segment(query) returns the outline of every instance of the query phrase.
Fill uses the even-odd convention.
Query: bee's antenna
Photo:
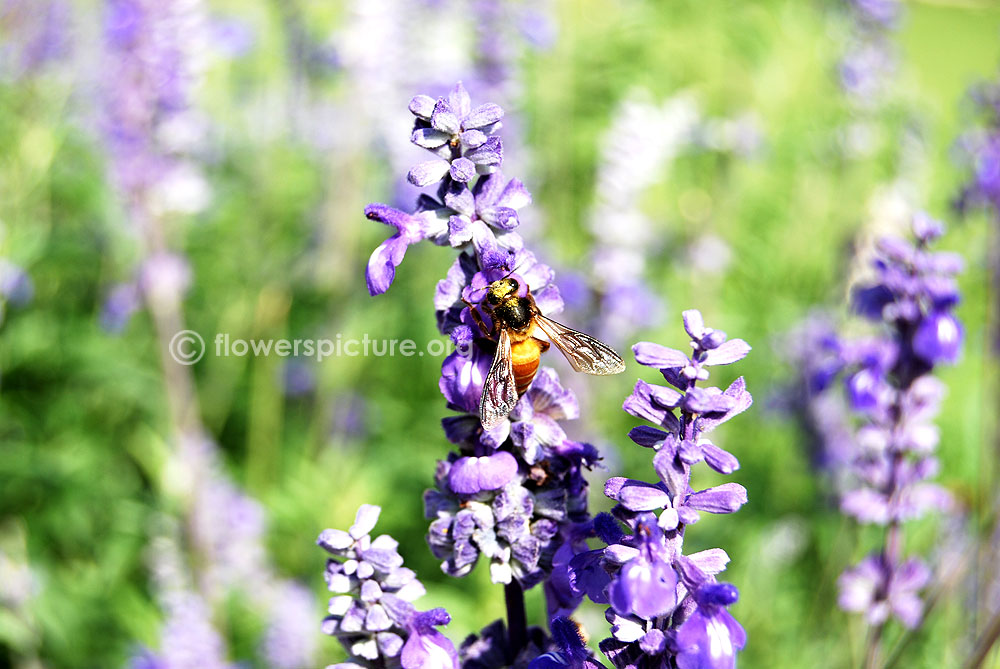
[[[508,264],[515,255],[513,252],[501,253],[500,251],[490,250],[482,255],[481,262],[484,269],[508,269],[502,279],[508,278],[523,266],[527,258],[523,258],[517,265],[509,268]]]
[[[506,274],[504,278],[508,278],[515,273],[524,266],[526,259],[522,259],[522,261],[516,265]]]

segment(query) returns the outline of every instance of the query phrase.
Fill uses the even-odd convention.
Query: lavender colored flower
[[[151,541],[150,550],[155,589],[166,617],[160,635],[160,651],[144,648],[138,649],[128,665],[136,669],[194,669],[199,666],[214,669],[230,669],[233,665],[227,662],[225,642],[211,620],[211,606],[195,587],[181,555],[178,526],[170,520],[164,519],[165,531]]]
[[[493,135],[501,126],[500,121],[503,117],[503,110],[496,104],[488,103],[472,108],[470,96],[460,82],[446,97],[435,99],[425,95],[418,95],[411,100],[409,110],[417,118],[410,141],[434,154],[438,158],[421,163],[410,170],[407,180],[419,187],[429,186],[449,176],[453,181],[465,184],[478,174],[488,174],[496,170],[502,162],[503,156],[501,139]]]
[[[551,644],[556,648],[539,656],[528,664],[528,669],[560,669],[564,668],[579,669],[603,669],[604,665],[598,662],[587,648],[576,623],[569,619],[558,617],[551,620],[552,639]]]
[[[0,7],[0,77],[4,78],[23,79],[43,72],[46,67],[64,60],[70,52],[71,5],[63,0],[6,0]]]
[[[461,576],[470,572],[481,554],[490,559],[491,578],[494,582],[508,584],[514,579],[527,586],[537,584],[544,576],[543,557],[554,553],[559,526],[585,507],[586,486],[580,468],[593,462],[597,452],[581,448],[579,452],[553,452],[552,460],[533,469],[508,468],[517,462],[508,451],[499,451],[492,456],[478,458],[480,470],[477,480],[490,481],[510,477],[507,483],[497,490],[491,490],[493,483],[471,493],[462,493],[454,488],[466,486],[466,475],[452,477],[452,470],[466,459],[452,453],[448,461],[439,461],[436,475],[437,489],[425,492],[425,513],[432,521],[428,541],[435,556],[443,560],[442,567],[450,575]]]
[[[919,624],[923,608],[918,592],[930,581],[930,570],[921,560],[914,558],[901,565],[887,565],[882,556],[870,555],[854,568],[849,569],[842,574],[838,583],[840,590],[838,602],[841,608],[847,611],[863,613],[868,624],[875,627],[883,625],[892,614],[908,628],[914,628]]]
[[[268,625],[260,649],[269,666],[298,669],[314,665],[315,637],[301,621],[314,618],[316,605],[310,593],[295,582],[280,578],[269,562],[264,544],[266,521],[264,509],[254,500],[241,491],[224,475],[215,444],[205,438],[187,435],[172,453],[167,468],[177,488],[174,492],[191,511],[183,524],[184,534],[177,529],[154,541],[152,555],[155,588],[167,615],[158,658],[168,663],[162,666],[199,666],[196,659],[186,664],[170,664],[173,642],[167,640],[172,635],[183,635],[187,622],[177,623],[178,631],[171,628],[176,598],[183,606],[179,609],[185,616],[197,614],[191,607],[202,607],[209,626],[214,607],[221,606],[233,593],[241,593]],[[207,631],[199,632],[196,626],[191,628],[198,648],[208,643]],[[225,658],[225,641],[215,632],[220,649],[219,656]],[[212,654],[205,654],[205,666],[213,666]],[[182,557],[181,548],[193,558],[188,561]]]
[[[530,194],[517,179],[506,180],[500,172],[478,179],[470,190],[464,183],[446,182],[439,190],[440,201],[426,195],[421,196],[416,213],[408,214],[386,205],[374,204],[367,206],[365,213],[368,218],[394,227],[398,231],[376,249],[370,258],[366,278],[370,294],[374,295],[384,293],[395,279],[395,268],[399,266],[409,245],[427,239],[439,245],[450,245],[457,248],[473,247],[480,256],[497,252],[501,249],[520,250],[523,244],[518,236],[511,233],[518,225],[517,210],[530,202]]]
[[[198,77],[198,69],[190,47],[199,43],[208,23],[196,4],[143,0],[110,0],[105,7],[104,32],[107,65],[104,92],[105,109],[103,130],[111,158],[109,165],[115,183],[135,225],[141,229],[151,224],[147,219],[177,205],[186,210],[194,203],[206,204],[204,180],[184,155],[193,143],[189,138],[180,143],[176,138],[197,136],[200,126],[189,102]],[[179,200],[167,190],[181,185],[187,195]],[[175,38],[180,32],[187,36],[183,42]]]
[[[794,416],[805,434],[808,449],[813,466],[830,482],[833,492],[839,496],[849,484],[850,466],[856,451],[855,435],[847,401],[841,394],[829,391],[844,367],[844,346],[837,333],[831,315],[823,313],[813,313],[782,337],[778,346],[788,360],[795,380],[782,390],[776,402],[778,409]]]
[[[735,457],[706,438],[717,427],[748,408],[753,400],[740,377],[725,390],[696,385],[709,377],[709,366],[734,363],[746,356],[751,348],[741,339],[728,339],[723,332],[706,327],[698,310],[684,311],[684,327],[691,339],[691,354],[644,341],[632,347],[638,363],[658,369],[669,386],[653,385],[640,380],[623,406],[625,411],[657,425],[636,427],[628,436],[639,445],[653,450],[653,467],[659,479],[655,484],[616,476],[607,481],[604,494],[617,502],[611,514],[599,514],[592,525],[594,532],[608,547],[589,551],[584,543],[568,562],[571,586],[596,602],[611,604],[605,615],[611,624],[611,636],[600,645],[615,667],[662,666],[725,668],[734,667],[736,651],[745,645],[745,633],[725,608],[737,599],[736,587],[715,581],[730,558],[719,548],[684,556],[682,548],[686,527],[698,521],[698,512],[735,513],[747,500],[746,489],[734,482],[695,491],[690,488],[691,466],[703,461],[720,473],[730,474],[740,466]]]
[[[932,511],[947,512],[955,505],[949,492],[928,480],[939,470],[934,451],[941,436],[934,422],[945,387],[931,375],[936,366],[956,361],[964,334],[953,312],[960,296],[953,276],[961,270],[961,257],[928,249],[944,232],[943,224],[920,212],[912,219],[913,242],[888,236],[877,243],[873,278],[852,291],[854,311],[882,327],[877,335],[845,340],[827,331],[823,350],[815,360],[821,382],[816,388],[830,395],[836,375],[843,378],[847,403],[858,419],[848,430],[845,441],[850,447],[848,467],[841,486],[840,510],[861,523],[885,526],[882,548],[840,576],[840,608],[863,613],[874,632],[870,637],[869,653],[877,654],[881,630],[891,616],[912,628],[920,623],[922,608],[919,592],[929,581],[929,569],[917,558],[904,559],[901,549],[904,523]]]
[[[412,570],[403,567],[403,560],[397,551],[398,543],[386,534],[371,539],[370,533],[376,524],[381,508],[371,505],[361,505],[354,523],[348,531],[327,529],[318,537],[317,544],[329,553],[325,575],[329,590],[336,595],[330,600],[329,615],[323,622],[323,632],[338,638],[351,657],[350,662],[360,667],[447,668],[458,669],[457,653],[454,647],[436,628],[451,621],[443,608],[419,613],[411,603],[426,591]]]
[[[386,205],[372,204],[365,209],[365,217],[380,222],[395,228],[396,233],[380,245],[373,253],[369,261],[366,277],[369,293],[373,295],[384,293],[394,280],[396,267],[401,263],[406,250],[409,245],[425,239],[445,234],[447,230],[446,222],[438,219],[434,211],[427,211],[414,215],[410,215]]]
[[[583,597],[572,589],[570,566],[573,557],[586,549],[586,537],[594,535],[586,504],[588,484],[582,473],[600,459],[592,446],[569,439],[560,422],[580,415],[576,397],[562,386],[554,371],[542,367],[506,417],[485,430],[479,418],[479,406],[497,345],[488,332],[493,325],[489,312],[480,308],[491,284],[504,277],[516,281],[520,297],[530,293],[540,311],[548,316],[563,307],[552,270],[527,249],[518,232],[520,209],[531,201],[522,182],[501,173],[503,155],[497,132],[502,112],[495,104],[474,108],[461,84],[446,98],[415,97],[409,109],[417,118],[412,140],[439,157],[410,170],[410,182],[423,186],[439,182],[435,197],[422,193],[412,214],[384,205],[369,205],[367,217],[390,224],[398,231],[373,253],[367,276],[372,295],[387,290],[409,244],[424,240],[458,249],[458,257],[436,289],[434,301],[439,330],[453,341],[457,350],[444,360],[439,387],[452,414],[441,421],[446,438],[456,449],[436,464],[435,487],[424,494],[425,515],[431,522],[426,540],[445,572],[453,576],[468,575],[482,555],[489,561],[491,581],[504,585],[509,628],[498,622],[466,640],[459,652],[463,667],[524,667],[546,653],[561,666],[594,666],[578,635],[566,635],[563,623],[554,623],[554,640],[547,639],[541,630],[526,628],[522,591],[544,581],[549,613],[555,617],[570,615]],[[423,640],[406,642],[435,656],[441,653],[432,633]],[[347,621],[349,608],[334,614]],[[360,640],[369,648],[373,642],[370,636]]]

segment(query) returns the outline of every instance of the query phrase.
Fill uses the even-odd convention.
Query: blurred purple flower
[[[62,0],[5,0],[0,6],[0,77],[18,79],[40,74],[46,67],[61,61],[65,62],[71,51],[71,29],[72,19],[71,4]]]
[[[907,628],[914,628],[919,624],[924,607],[918,593],[930,581],[931,571],[918,559],[912,559],[901,565],[887,565],[881,557],[873,555],[866,558],[855,567],[844,572],[838,582],[840,593],[838,602],[841,608],[847,611],[863,613],[869,626],[882,626],[892,614]]]
[[[849,10],[850,30],[848,47],[839,64],[841,86],[852,103],[858,107],[870,107],[879,103],[884,96],[896,68],[896,55],[889,33],[897,28],[903,8],[900,0],[847,0],[846,4]]]
[[[851,340],[839,339],[830,330],[823,336],[828,343],[814,361],[805,364],[820,369],[825,382],[816,387],[829,395],[833,376],[843,375],[848,403],[860,419],[858,426],[844,425],[844,442],[850,446],[846,476],[840,477],[840,511],[862,522],[886,527],[881,549],[841,575],[839,604],[843,610],[865,613],[868,625],[880,629],[892,614],[908,627],[919,625],[922,607],[919,592],[929,581],[929,570],[917,559],[904,560],[901,554],[903,523],[932,511],[948,512],[954,508],[954,498],[944,489],[927,481],[937,473],[939,463],[933,454],[941,435],[933,423],[945,388],[932,376],[935,366],[957,360],[963,336],[961,326],[953,313],[960,296],[953,276],[961,270],[962,260],[953,254],[930,251],[928,246],[944,233],[943,224],[920,212],[912,220],[913,241],[887,237],[877,242],[873,279],[852,291],[854,311],[882,326],[879,336]]]
[[[114,286],[104,301],[100,317],[100,324],[108,332],[116,334],[124,330],[133,315],[142,306],[142,298],[140,290],[137,284],[132,281]]]

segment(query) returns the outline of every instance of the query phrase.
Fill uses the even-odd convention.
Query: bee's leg
[[[483,335],[488,337],[493,336],[493,332],[487,327],[476,307],[476,306],[463,297],[462,300],[469,309],[474,320],[480,329]]]

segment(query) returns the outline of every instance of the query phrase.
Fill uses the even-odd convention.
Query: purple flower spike
[[[700,312],[691,309],[683,313],[685,328],[691,338],[691,355],[644,341],[632,347],[638,363],[659,370],[670,386],[653,385],[640,379],[622,407],[626,412],[658,425],[635,427],[628,435],[638,445],[653,450],[652,465],[660,481],[651,483],[616,476],[606,481],[604,494],[618,502],[611,515],[603,514],[594,519],[594,531],[607,545],[605,550],[581,551],[569,561],[570,582],[597,603],[611,603],[605,615],[611,624],[611,636],[599,645],[618,669],[644,666],[697,668],[734,667],[736,653],[745,646],[746,634],[725,608],[737,600],[736,588],[714,581],[730,559],[720,548],[685,556],[681,551],[687,530],[699,520],[699,512],[726,514],[736,512],[747,500],[747,490],[735,481],[693,492],[690,485],[692,467],[703,461],[720,473],[730,474],[740,467],[736,458],[707,439],[705,435],[753,404],[742,376],[725,390],[697,385],[708,378],[710,364],[729,364],[743,358],[751,348],[740,339],[727,340],[725,333],[706,326]]]
[[[944,233],[944,225],[919,212],[912,219],[913,240],[887,237],[877,243],[873,280],[853,289],[853,306],[859,314],[882,325],[878,335],[856,340],[839,338],[826,327],[803,357],[807,374],[822,374],[823,382],[806,384],[812,394],[803,405],[810,423],[829,443],[827,465],[839,492],[840,511],[859,522],[884,527],[881,547],[840,576],[839,606],[846,611],[863,613],[876,644],[891,616],[911,629],[920,623],[923,606],[918,593],[929,581],[929,572],[917,558],[904,559],[902,554],[904,522],[925,515],[929,510],[948,512],[955,504],[948,492],[927,480],[939,470],[933,453],[941,434],[931,421],[938,410],[943,388],[932,375],[935,365],[955,362],[960,354],[963,330],[953,311],[960,298],[954,276],[963,266],[954,254],[932,252],[928,246]],[[833,395],[833,377],[843,375],[845,398]],[[857,413],[857,425],[848,420],[847,407]],[[878,654],[878,647],[870,647],[869,655]]]

